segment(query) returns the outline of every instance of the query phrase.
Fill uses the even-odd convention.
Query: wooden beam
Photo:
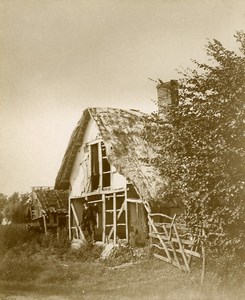
[[[161,216],[171,220],[171,222],[173,218],[167,215],[160,213],[150,213],[149,215],[152,217],[157,216]]]
[[[71,230],[71,199],[69,195],[68,204],[68,228],[69,240],[71,240],[72,233]]]
[[[102,194],[102,242],[105,243],[106,243],[106,207],[105,198],[105,194]]]
[[[116,193],[113,193],[113,234],[114,232],[113,239],[113,243],[116,244],[117,230],[117,210],[116,203],[117,205],[116,200]]]
[[[128,222],[128,218],[129,220],[128,215],[128,206],[127,199],[127,195],[125,192],[125,199],[124,201],[125,205],[124,203],[125,207],[125,217],[126,229],[125,227],[126,233],[126,241],[129,242],[129,232],[128,227],[129,229]]]
[[[96,139],[96,140],[86,143],[87,146],[88,144],[88,146],[96,144],[100,142],[101,144],[102,140],[103,139]]]
[[[74,217],[77,227],[79,225],[79,221],[74,207],[73,203],[71,203],[71,207]]]
[[[161,246],[157,244],[154,243],[153,242],[151,246],[153,247],[157,247],[159,249],[163,250],[165,249]]]
[[[205,249],[203,241],[201,242],[202,256],[202,260],[203,258],[202,262],[202,266],[201,281],[201,285],[205,284],[204,283],[205,276],[206,266],[206,260]]]
[[[199,258],[201,257],[201,254],[196,251],[191,250],[187,249],[184,249],[184,252],[190,256],[193,256]],[[189,264],[189,259],[188,262]]]
[[[151,237],[158,237],[159,235],[161,236],[163,240],[168,241],[168,236],[165,236],[167,235],[163,232],[153,231],[149,234],[151,234]],[[189,245],[193,245],[194,241],[187,240],[183,239],[181,239],[183,245],[184,244]],[[173,242],[177,242],[180,241],[176,238],[172,238],[171,239]]]
[[[91,146],[88,146],[88,170],[87,174],[88,176],[88,180],[90,184],[89,189],[91,192],[92,188],[92,179],[91,181],[92,175],[92,155]],[[85,193],[81,193],[81,196],[88,196],[89,193],[83,194]]]
[[[78,231],[77,227],[71,227],[71,230],[75,230],[76,234],[76,239],[79,239]]]
[[[99,189],[102,189],[103,187],[103,173],[102,158],[102,154],[101,141],[99,141],[98,144],[98,153],[99,169]]]
[[[134,203],[142,203],[144,202],[140,199],[133,199],[127,198],[127,202]]]
[[[155,255],[153,256],[159,259],[169,263],[168,259],[158,254],[154,254],[156,253],[152,254]],[[181,266],[181,268],[183,271],[187,271],[185,267],[186,266]],[[176,267],[178,267],[176,263],[173,261],[174,262],[170,263]]]
[[[104,195],[112,194],[112,191],[100,190],[102,191],[95,191],[87,193],[82,193],[81,196],[77,197],[80,198],[85,198],[83,197],[88,196],[101,195],[106,194]],[[117,193],[121,192],[123,193],[125,192],[125,188],[121,188],[113,191]]]
[[[104,201],[101,199],[99,200],[92,200],[86,201],[90,204],[102,202]]]
[[[125,209],[125,202],[123,202],[122,207],[121,205],[120,212],[119,210],[117,217],[117,219],[118,221],[121,215]],[[109,239],[110,239],[113,232],[114,228],[112,228],[109,233],[108,238]]]
[[[46,218],[44,214],[43,217],[44,229],[45,235],[47,235],[47,231]]]
[[[176,253],[175,248],[172,242],[171,237],[171,228],[170,226],[169,233],[167,230],[165,226],[163,224],[163,229],[165,233],[168,237],[169,244],[174,256],[174,259],[178,267],[181,269],[181,267],[178,257]],[[175,217],[172,222],[172,224],[173,224]]]
[[[82,240],[86,241],[85,237],[81,229],[77,215],[74,207],[73,203],[71,203],[71,207],[75,220],[75,221],[77,225],[77,227],[81,236]]]
[[[184,252],[189,256],[194,256],[198,258],[202,257],[201,256],[201,254],[195,251],[190,250],[186,249],[184,249]],[[172,247],[167,249],[170,250],[168,251],[174,252],[174,251],[178,253],[182,254],[182,251],[178,249],[172,249]],[[157,244],[152,243],[152,246],[154,246],[160,249],[165,249]],[[171,246],[171,243],[169,243],[169,246]]]
[[[154,253],[154,255],[153,253],[154,257],[158,258],[164,261],[169,263],[169,259],[165,257],[164,257],[161,255]]]
[[[167,247],[161,236],[158,232],[154,224],[154,222],[148,213],[148,220],[154,231],[160,242],[164,248],[166,254],[168,259],[168,263],[169,261],[171,264],[172,260],[172,259],[169,252]]]
[[[176,226],[174,223],[173,227],[176,237],[178,241],[180,249],[179,247],[179,249],[182,255],[187,271],[188,272],[190,272],[190,270],[187,258],[186,259],[186,254],[185,254],[183,246],[180,238],[179,237]]]

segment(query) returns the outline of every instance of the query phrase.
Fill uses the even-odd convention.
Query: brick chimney
[[[172,105],[177,106],[178,104],[178,81],[176,80],[171,80],[168,82],[160,82],[157,86],[158,102],[158,113],[161,114],[166,114],[166,107],[171,104]]]

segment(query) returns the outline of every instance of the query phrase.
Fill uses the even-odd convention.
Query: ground
[[[191,273],[187,274],[171,265],[153,257],[151,247],[133,248],[126,244],[115,247],[86,244],[78,249],[72,249],[67,237],[66,231],[58,236],[52,234],[46,235],[28,232],[24,226],[10,225],[8,226],[0,226],[0,300],[61,300],[65,299],[72,300],[80,299],[85,300],[121,300],[128,299],[157,300],[164,299],[168,300],[191,299],[210,300],[214,299],[227,300],[239,300],[244,298],[245,291],[240,270],[242,266],[231,272],[230,266],[220,269],[220,258],[218,263],[210,263],[207,255],[207,269],[204,284],[200,285],[201,273],[201,261],[197,258],[193,260],[191,267]]]
[[[59,263],[59,271],[64,274],[72,274],[66,270],[73,270],[74,274],[80,275],[75,279],[68,276],[63,278],[62,282],[58,282],[49,276],[49,282],[45,282],[45,269],[35,280],[26,282],[0,281],[0,300],[32,300],[46,299],[51,300],[69,299],[73,300],[78,299],[90,300],[115,299],[141,299],[145,300],[172,299],[196,299],[241,299],[245,291],[245,287],[234,290],[226,289],[219,287],[215,284],[209,282],[200,287],[200,273],[198,269],[194,270],[192,274],[188,275],[176,268],[166,263],[150,258],[152,259],[141,259],[134,262],[111,264],[103,261],[89,262],[77,262]]]

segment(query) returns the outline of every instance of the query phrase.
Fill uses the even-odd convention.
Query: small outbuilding
[[[29,194],[29,198],[27,202],[28,206],[28,216],[31,221],[31,226],[36,227],[43,229],[46,234],[48,230],[57,230],[57,228],[62,228],[67,227],[68,203],[69,194],[68,191],[56,190],[51,187],[33,187],[31,193]]]

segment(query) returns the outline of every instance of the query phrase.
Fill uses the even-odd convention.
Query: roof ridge
[[[143,112],[138,109],[128,109],[112,107],[101,107],[97,106],[99,107],[88,107],[86,110],[92,113],[93,113],[93,111],[98,113],[103,111],[105,112],[114,110],[113,111],[125,112],[133,115],[142,116],[147,115],[147,113]]]

